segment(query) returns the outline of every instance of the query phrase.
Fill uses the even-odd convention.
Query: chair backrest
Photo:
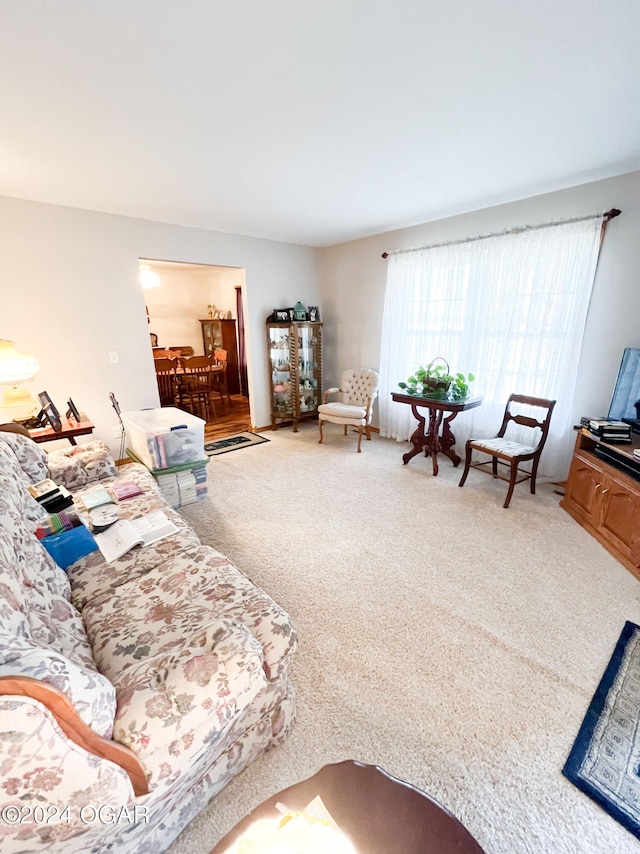
[[[153,353],[154,360],[163,359],[175,359],[179,356],[178,352],[168,348],[154,348]]]
[[[174,383],[176,374],[177,360],[168,358],[156,358],[154,362],[156,377],[161,403],[166,403],[172,401],[174,396]]]
[[[211,359],[207,356],[193,356],[188,358],[181,358],[180,361],[185,375],[183,379],[182,388],[183,392],[192,394],[203,393],[211,390],[211,379],[212,375],[211,366]]]
[[[215,349],[213,355],[214,361],[215,359],[215,364],[222,366],[226,368],[228,360],[228,351],[224,349]]]
[[[548,435],[551,417],[556,401],[516,394],[512,394],[507,401],[503,421],[497,436],[503,437],[510,423],[534,429],[538,428],[541,432],[536,448],[536,452],[541,452]],[[544,415],[536,417],[532,414],[526,414],[521,411],[522,405],[526,407],[538,408],[544,410]],[[515,403],[517,412],[512,412],[512,408]]]
[[[192,356],[182,358],[181,362],[184,369],[185,373],[202,373],[209,372],[210,364],[210,360],[208,356]]]
[[[360,406],[366,406],[370,398],[374,400],[378,393],[379,383],[379,374],[372,370],[368,369],[355,370],[349,369],[343,372],[341,380],[341,390],[343,393],[343,402],[349,404]]]
[[[177,364],[177,360],[174,358],[169,358],[163,357],[154,359],[154,365],[156,374],[175,374]]]

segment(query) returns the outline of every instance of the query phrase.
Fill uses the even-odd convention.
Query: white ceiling
[[[0,195],[10,196],[310,245],[327,245],[640,169],[640,2],[627,0],[605,3],[592,0],[339,0],[2,0],[0,7]]]

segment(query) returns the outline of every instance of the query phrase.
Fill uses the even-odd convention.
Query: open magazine
[[[169,520],[164,512],[156,511],[138,519],[132,520],[123,519],[116,522],[103,532],[95,535],[95,539],[102,554],[107,562],[112,562],[129,551],[137,545],[146,546],[165,538],[178,531],[177,526]]]

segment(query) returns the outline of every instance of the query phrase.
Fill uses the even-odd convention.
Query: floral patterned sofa
[[[181,516],[167,505],[145,467],[131,463],[114,475],[113,462],[101,442],[79,447],[78,452],[46,452],[25,436],[0,432],[0,829],[0,849],[4,852],[161,852],[208,801],[262,751],[285,737],[294,722],[294,696],[287,669],[297,640],[288,614],[213,548],[203,546]],[[26,485],[52,475],[78,496],[111,478],[137,481],[144,493],[120,503],[120,517],[136,517],[161,508],[180,531],[144,549],[137,548],[108,565],[97,550],[70,565],[65,572],[57,566],[33,533],[42,510],[29,493]]]

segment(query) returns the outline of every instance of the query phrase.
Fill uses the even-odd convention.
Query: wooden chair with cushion
[[[216,414],[211,399],[212,383],[211,359],[206,356],[192,356],[192,357],[180,359],[182,371],[178,376],[177,391],[178,406],[185,407],[195,415],[194,408],[203,413],[205,422],[211,414],[214,418]]]
[[[379,381],[379,376],[375,371],[367,369],[359,370],[346,370],[342,375],[340,388],[331,388],[325,391],[322,404],[318,408],[319,428],[320,434],[319,443],[323,442],[323,420],[344,425],[345,436],[349,425],[357,427],[359,433],[358,438],[357,452],[361,453],[361,441],[363,433],[366,433],[367,440],[371,440],[370,427],[373,404],[378,393]],[[342,393],[342,401],[328,401],[329,394]]]
[[[177,363],[176,359],[170,358],[155,358],[154,363],[161,406],[172,406],[176,405],[176,373]]]
[[[551,417],[556,401],[514,394],[508,399],[501,427],[495,437],[487,439],[469,439],[466,444],[465,467],[458,486],[463,487],[471,467],[476,468],[493,477],[509,483],[506,499],[503,506],[508,509],[515,485],[526,480],[530,481],[530,492],[535,495],[535,485],[539,461],[548,435]],[[534,432],[529,444],[514,440],[506,436],[507,429],[511,423],[527,428],[531,428]],[[472,454],[474,450],[489,455],[491,459],[472,463]],[[509,471],[508,477],[498,474],[498,466],[507,467]],[[518,467],[524,462],[531,462],[530,470],[523,470]],[[531,410],[543,410],[543,415],[535,415]],[[514,415],[513,409],[519,410]]]
[[[224,397],[226,396],[230,406],[232,406],[232,401],[228,390],[226,374],[227,374],[228,351],[223,349],[215,349],[212,357],[215,365],[223,368],[223,370],[215,372],[212,376],[212,390],[219,393],[221,400],[224,406]]]

